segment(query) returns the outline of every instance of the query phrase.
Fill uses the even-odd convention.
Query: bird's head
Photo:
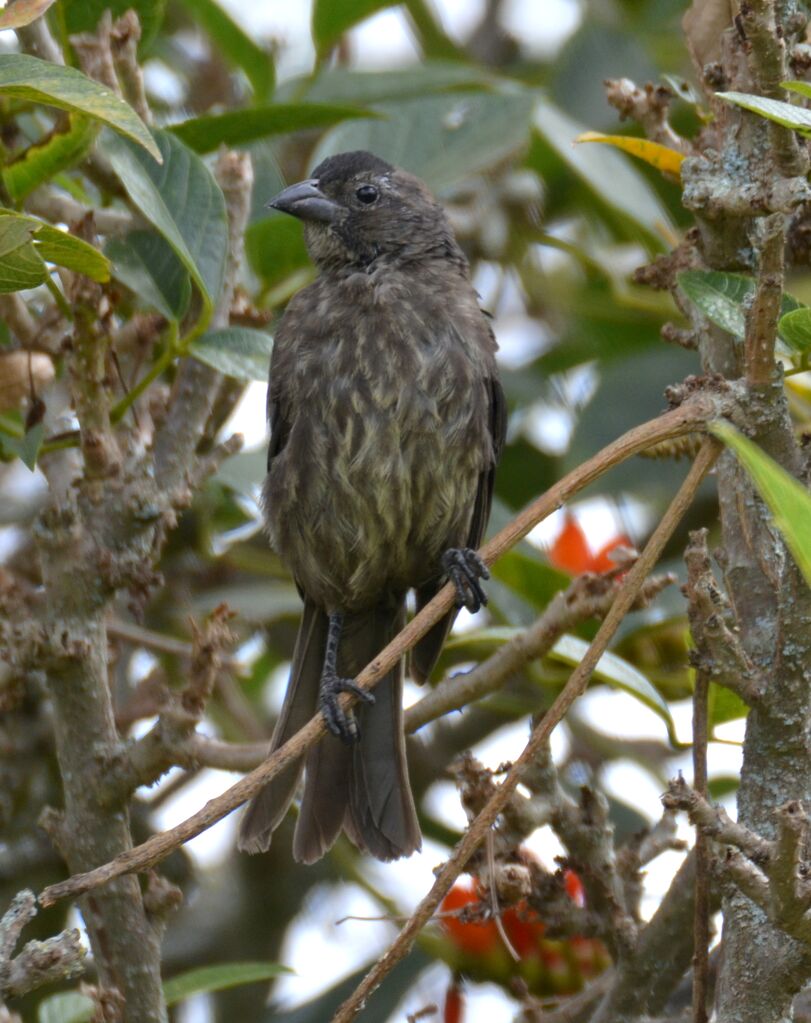
[[[465,262],[444,212],[422,181],[364,150],[337,154],[321,162],[307,179],[285,189],[271,200],[268,206],[302,219],[308,249],[313,260],[321,269],[368,268],[384,263],[403,264],[416,260],[436,258]]]

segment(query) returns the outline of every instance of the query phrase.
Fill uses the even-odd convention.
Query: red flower
[[[575,518],[567,512],[563,528],[549,549],[549,560],[555,567],[572,575],[577,575],[587,572],[599,573],[611,570],[616,567],[609,555],[619,546],[633,546],[627,537],[622,534],[611,539],[597,551],[592,551],[585,534]]]

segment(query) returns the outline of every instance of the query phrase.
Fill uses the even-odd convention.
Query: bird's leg
[[[328,630],[323,667],[320,681],[319,696],[320,707],[328,730],[334,735],[346,743],[356,742],[359,737],[358,725],[354,715],[343,710],[338,701],[338,696],[345,692],[353,693],[366,703],[374,703],[374,695],[356,685],[353,679],[339,677],[337,673],[337,657],[343,622],[343,614],[339,612],[329,613]]]
[[[474,613],[487,603],[487,597],[479,581],[491,577],[487,567],[476,551],[469,548],[450,548],[442,555],[441,562],[443,568],[456,590],[456,608],[465,607],[469,612]]]

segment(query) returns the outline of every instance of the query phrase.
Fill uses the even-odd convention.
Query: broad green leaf
[[[303,236],[301,225],[293,217],[277,215],[256,222],[248,228],[245,238],[246,254],[251,268],[262,280],[264,286],[272,286],[280,282],[296,271],[308,266],[310,262]]]
[[[154,138],[164,160],[160,166],[140,149],[125,140],[111,137],[105,150],[113,167],[133,201],[146,218],[167,241],[190,274],[201,293],[208,313],[221,292],[228,245],[227,217],[223,195],[211,172],[199,157],[167,131],[154,131]]]
[[[534,117],[534,126],[544,141],[606,205],[622,214],[644,230],[646,234],[661,242],[663,236],[671,235],[673,230],[671,218],[667,210],[642,174],[621,154],[608,148],[596,147],[583,148],[571,145],[575,138],[584,132],[584,127],[570,118],[545,98],[537,104]]]
[[[211,478],[215,482],[219,483],[237,493],[255,500],[259,488],[267,470],[267,452],[264,444],[260,447],[249,451],[243,451],[225,460]]]
[[[700,270],[687,270],[678,275],[678,283],[684,293],[704,314],[709,320],[738,339],[743,339],[745,335],[745,305],[755,293],[755,281],[750,277],[739,274]],[[784,293],[781,306],[783,316],[802,307],[798,301],[790,295]]]
[[[267,98],[274,85],[275,73],[272,53],[258,45],[244,29],[214,0],[182,0],[185,7],[206,32],[215,46],[218,54],[222,55],[229,63],[242,69],[251,84],[256,101],[262,102]]]
[[[113,263],[112,274],[133,292],[140,303],[157,311],[170,320],[181,321],[187,312],[191,296],[191,283],[189,274],[169,244],[158,234],[146,230],[130,232],[126,237],[110,239],[105,247],[105,253]]]
[[[55,0],[8,0],[5,7],[0,14],[0,30],[17,28],[26,26],[44,14]]]
[[[335,44],[343,33],[372,14],[387,7],[393,6],[396,0],[331,0],[315,0],[312,11],[312,35],[317,51],[321,54]]]
[[[35,287],[45,282],[47,278],[47,269],[41,257],[35,248],[32,239],[34,228],[27,218],[3,217],[0,221],[0,293],[7,293]]]
[[[118,133],[132,140],[159,160],[160,152],[145,125],[131,107],[111,91],[74,68],[56,64],[25,54],[1,54],[0,59],[0,95],[36,102],[79,113],[104,123]]]
[[[746,717],[748,713],[749,708],[739,696],[726,687],[711,683],[709,688],[708,699],[708,715],[711,733],[715,726]]]
[[[189,349],[190,354],[228,376],[245,381],[259,380],[266,381],[268,376],[268,368],[272,344],[271,336],[260,331],[245,327],[234,326],[217,330],[208,331],[193,341]]]
[[[107,282],[110,278],[110,265],[108,259],[96,248],[83,240],[50,225],[43,224],[36,229],[34,236],[35,247],[44,260],[85,275],[98,282]]]
[[[94,1002],[88,997],[77,992],[64,992],[47,997],[38,1005],[37,1018],[38,1023],[89,1023],[95,1010]]]
[[[73,166],[87,155],[94,142],[100,127],[99,123],[86,117],[71,113],[66,128],[59,127],[43,140],[31,145],[2,169],[2,178],[9,196],[14,203],[19,202],[40,185],[53,179],[63,171]]]
[[[9,239],[21,238],[20,242],[10,245],[12,249],[30,239],[37,253],[45,260],[67,268],[101,282],[109,281],[110,273],[109,262],[99,250],[82,240],[31,216],[0,208],[0,255],[8,251]]]
[[[811,308],[805,307],[788,312],[781,317],[778,324],[778,334],[794,352],[801,353],[807,353],[811,348]]]
[[[45,426],[40,422],[27,431],[22,438],[3,437],[3,444],[6,449],[16,455],[32,472],[35,468],[40,448],[44,439]]]
[[[729,92],[717,92],[716,96],[762,117],[805,135],[811,135],[811,110],[784,102],[760,96],[731,91]]]
[[[173,1005],[196,994],[222,990],[246,984],[270,980],[282,973],[290,973],[289,968],[275,962],[235,962],[193,969],[164,982],[163,989],[167,1005]]]
[[[811,587],[811,494],[806,488],[756,445],[728,424],[719,422],[712,426],[712,432],[735,451],[773,515],[776,524],[804,577],[807,584]]]
[[[510,92],[449,94],[382,104],[374,108],[383,118],[375,121],[347,121],[333,129],[323,138],[311,160],[313,166],[328,156],[353,149],[366,149],[421,177],[436,191],[449,187],[461,179],[488,169],[521,149],[528,141],[530,116],[535,100],[534,95],[527,90],[517,88]]]
[[[367,118],[375,115],[367,111],[349,107],[310,103],[280,104],[229,111],[222,114],[193,118],[171,126],[169,130],[197,153],[208,153],[222,144],[233,146],[244,145],[268,136],[333,125],[350,118]]]
[[[804,97],[811,98],[811,83],[795,80],[781,82],[782,87],[786,89],[804,96]]]
[[[671,742],[675,736],[675,728],[667,703],[644,675],[628,662],[614,654],[607,652],[601,656],[593,675],[611,686],[626,692],[637,699],[660,717],[667,727]],[[552,649],[550,655],[574,667],[581,662],[589,647],[589,643],[575,636],[567,634],[560,638]]]
[[[457,90],[491,89],[500,82],[498,78],[480,67],[465,63],[445,61],[424,61],[417,65],[386,71],[360,71],[339,67],[322,69],[314,81],[310,76],[295,78],[284,83],[277,88],[275,98],[280,102],[291,102],[304,96],[310,102],[342,104],[374,104]]]
[[[133,8],[138,15],[141,26],[142,34],[139,50],[143,51],[153,39],[160,27],[164,15],[165,0],[60,0],[59,10],[64,19],[64,27],[67,35],[84,32],[93,32],[105,10],[109,9],[114,20]]]
[[[34,230],[32,218],[11,215],[0,219],[0,257],[4,256],[30,241]]]

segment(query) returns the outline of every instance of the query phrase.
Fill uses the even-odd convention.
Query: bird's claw
[[[373,694],[359,687],[352,679],[340,677],[334,674],[325,674],[321,676],[320,691],[320,707],[326,725],[331,734],[348,744],[356,743],[360,736],[357,720],[352,712],[347,713],[341,706],[338,699],[340,694],[346,692],[353,693],[361,700],[370,704],[375,703]]]
[[[479,579],[489,579],[490,575],[487,567],[476,551],[468,548],[450,548],[443,555],[441,560],[442,566],[456,590],[456,608],[465,607],[469,612],[474,613],[487,604],[487,596],[480,583]]]

